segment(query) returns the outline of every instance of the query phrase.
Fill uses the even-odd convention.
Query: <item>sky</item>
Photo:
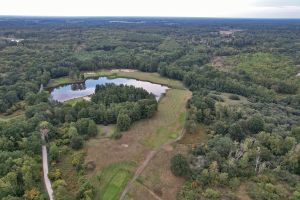
[[[0,15],[16,15],[39,16],[157,16],[180,17],[219,17],[242,18],[300,18],[300,0],[0,0]]]

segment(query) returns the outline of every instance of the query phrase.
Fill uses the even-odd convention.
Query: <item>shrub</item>
[[[228,132],[229,132],[230,137],[234,140],[240,141],[244,139],[245,137],[245,135],[242,130],[241,126],[238,124],[235,123],[231,125]]]
[[[193,120],[187,120],[186,123],[185,127],[187,132],[188,133],[192,134],[196,132],[197,130],[197,125],[195,121]]]
[[[122,133],[118,130],[115,130],[112,135],[111,137],[114,139],[120,139],[122,137]]]
[[[216,134],[220,134],[225,135],[227,133],[228,129],[228,127],[226,123],[221,121],[218,121],[215,123],[213,128]]]
[[[240,100],[240,97],[239,96],[235,94],[231,94],[231,96],[230,94],[228,98],[232,100]]]
[[[251,118],[247,121],[247,126],[249,131],[254,134],[255,134],[263,130],[264,128],[264,122],[261,117],[255,116]]]
[[[120,131],[124,131],[128,130],[131,124],[131,120],[129,116],[128,115],[123,113],[119,113],[118,117],[117,118],[117,127]]]
[[[203,192],[203,196],[209,199],[215,200],[213,199],[219,199],[220,195],[219,192],[214,190],[210,188],[208,188]]]
[[[171,158],[171,169],[172,173],[176,176],[188,178],[188,177],[190,174],[190,169],[188,163],[186,159],[183,155],[179,154],[177,154]]]
[[[70,144],[72,148],[77,150],[82,148],[83,144],[83,138],[81,136],[77,135],[78,136],[73,136],[71,139],[71,140]]]

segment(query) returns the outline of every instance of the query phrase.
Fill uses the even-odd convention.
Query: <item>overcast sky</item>
[[[0,0],[0,15],[18,15],[41,16],[174,16],[197,17],[237,17],[260,18],[300,18],[300,0]]]

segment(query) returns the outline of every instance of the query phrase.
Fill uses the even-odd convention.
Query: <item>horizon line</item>
[[[203,19],[249,19],[254,19],[277,20],[300,20],[300,17],[290,18],[292,17],[261,17],[257,18],[253,17],[215,17],[195,16],[119,16],[109,15],[105,16],[97,15],[90,15],[92,16],[86,15],[1,15],[0,13],[0,18],[3,17],[30,17],[35,18],[33,17],[42,18],[110,18],[108,17],[115,18],[193,18],[198,19],[196,18]]]

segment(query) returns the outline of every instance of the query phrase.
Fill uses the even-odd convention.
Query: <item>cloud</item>
[[[300,14],[299,10],[300,6],[300,0],[224,0],[83,0],[14,0],[1,0],[0,15],[22,15],[45,16],[157,16],[202,17],[273,17],[277,18],[281,17],[292,18],[299,18]]]
[[[300,18],[300,6],[276,6],[272,5],[274,6],[266,6],[252,7],[248,9],[242,13],[240,13],[240,17],[255,18]]]
[[[269,7],[279,7],[296,6],[300,6],[300,1],[298,0],[256,0],[255,4],[256,6]]]

